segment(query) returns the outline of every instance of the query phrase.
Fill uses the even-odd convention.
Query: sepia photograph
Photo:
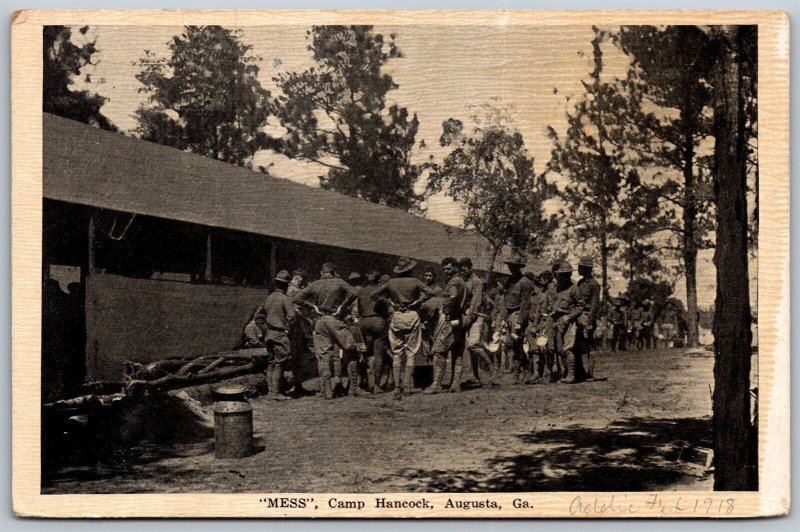
[[[737,493],[763,490],[765,457],[759,412],[763,387],[778,386],[777,409],[789,394],[775,378],[775,357],[788,358],[775,339],[789,280],[775,281],[789,260],[775,253],[763,260],[765,237],[776,250],[788,249],[788,168],[781,153],[763,174],[774,183],[765,196],[759,173],[760,59],[786,21],[773,11],[764,24],[707,20],[578,15],[538,25],[534,11],[498,21],[478,14],[446,22],[363,13],[348,24],[310,12],[292,22],[238,17],[182,17],[175,12],[127,23],[120,17],[49,16],[26,23],[40,63],[12,73],[40,86],[29,99],[41,186],[30,193],[41,220],[25,221],[31,255],[25,299],[40,318],[19,357],[34,365],[26,397],[37,413],[31,455],[13,457],[38,470],[35,496],[119,494],[246,494],[268,516],[583,516],[741,517],[767,511],[765,506],[741,507]],[[768,78],[779,106],[788,88],[788,62]],[[532,494],[570,492],[559,511],[543,509]],[[770,232],[760,231],[764,201],[782,217]],[[693,496],[662,503],[661,493],[692,492]],[[771,276],[772,294],[759,294],[760,276]],[[788,425],[773,441],[788,452]],[[772,126],[771,135],[788,135],[788,122]],[[15,186],[34,172],[14,173]],[[770,324],[759,335],[759,314]],[[780,503],[788,512],[788,485]]]

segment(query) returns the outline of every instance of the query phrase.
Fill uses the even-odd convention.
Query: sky
[[[504,108],[513,117],[513,125],[522,133],[537,170],[541,171],[549,159],[552,143],[547,134],[547,125],[562,134],[566,127],[565,112],[568,107],[567,99],[580,93],[592,67],[591,41],[594,32],[587,26],[442,26],[407,25],[395,27],[376,27],[374,31],[387,35],[393,32],[404,57],[390,60],[385,69],[400,87],[387,95],[387,105],[398,104],[417,114],[420,123],[417,141],[425,140],[426,148],[416,154],[416,158],[441,160],[447,151],[438,145],[442,122],[450,117],[468,121],[478,105],[489,104]],[[165,57],[169,39],[182,31],[181,27],[99,26],[91,28],[86,38],[95,39],[98,51],[92,58],[95,64],[82,72],[76,87],[96,92],[109,99],[101,111],[125,132],[130,132],[137,126],[132,112],[146,100],[134,75],[140,70],[134,63],[148,50]],[[314,63],[307,46],[307,26],[253,26],[242,28],[242,41],[253,46],[252,53],[262,58],[259,80],[266,89],[277,91],[272,78],[280,73],[303,70]],[[314,186],[319,184],[317,177],[325,170],[318,165],[290,159],[270,152],[258,152],[253,163],[267,167],[272,175]],[[441,194],[427,200],[427,218],[460,227],[464,216],[458,204]],[[698,264],[698,296],[701,309],[713,303],[715,272],[711,260],[712,252],[701,252]],[[612,45],[603,46],[605,75],[623,77],[628,67],[628,58]],[[611,294],[624,290],[625,281],[617,274],[612,274]],[[683,300],[685,292],[680,281],[675,294]],[[91,74],[89,84],[84,79],[85,74]],[[279,125],[273,122],[270,127],[279,129]],[[81,38],[75,30],[72,38]]]

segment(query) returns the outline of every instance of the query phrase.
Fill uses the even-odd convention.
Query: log
[[[244,365],[220,368],[216,370],[201,374],[177,375],[169,375],[150,381],[131,381],[128,385],[129,387],[134,386],[141,385],[145,386],[148,391],[164,391],[189,386],[222,380],[233,377],[258,372],[262,370],[265,365],[259,361],[254,360]]]

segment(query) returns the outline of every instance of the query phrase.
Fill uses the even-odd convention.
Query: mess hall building
[[[374,269],[389,273],[399,255],[418,259],[420,266],[438,265],[445,256],[471,257],[477,270],[488,271],[492,255],[488,241],[475,233],[331,191],[311,187],[48,114],[43,115],[43,379],[51,397],[71,382],[119,380],[124,360],[143,362],[174,356],[201,355],[232,349],[256,306],[263,302],[277,270],[303,268],[313,280],[324,262],[335,262],[343,278],[351,271],[365,272]]]

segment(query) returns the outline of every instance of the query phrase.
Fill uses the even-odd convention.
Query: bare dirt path
[[[42,486],[45,493],[215,492],[382,492],[409,491],[517,491],[711,489],[712,480],[697,467],[675,460],[681,444],[710,445],[712,353],[691,353],[676,349],[601,355],[596,372],[609,380],[572,385],[557,384],[516,386],[506,383],[498,389],[476,389],[457,394],[427,396],[417,393],[396,403],[389,394],[373,397],[325,401],[312,397],[280,402],[254,399],[254,425],[259,453],[240,460],[216,460],[213,455],[213,441],[210,437],[197,443],[137,449],[137,461],[120,471],[101,466],[70,472]]]

